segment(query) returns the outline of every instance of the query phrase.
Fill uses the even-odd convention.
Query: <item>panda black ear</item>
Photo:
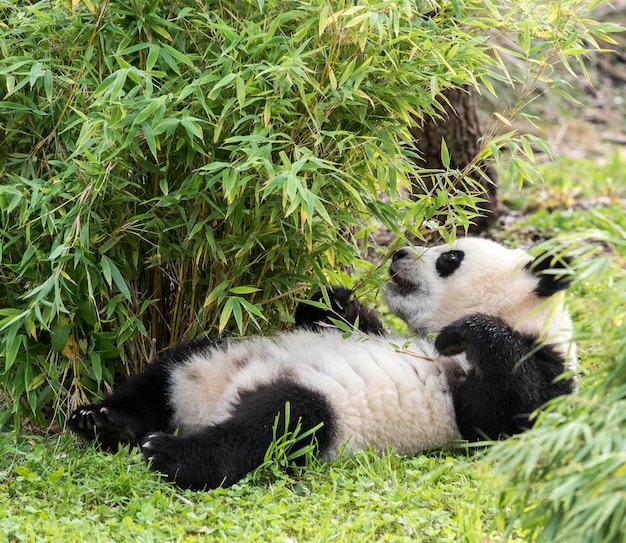
[[[566,256],[557,255],[557,256],[546,253],[538,256],[524,267],[537,277],[538,282],[535,288],[535,294],[540,297],[548,297],[562,290],[566,289],[571,285],[573,277],[571,270],[572,259]]]

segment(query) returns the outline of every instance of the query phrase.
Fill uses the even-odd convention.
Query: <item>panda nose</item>
[[[409,252],[407,248],[399,248],[392,256],[392,262],[394,262],[401,259],[405,257],[409,254]]]

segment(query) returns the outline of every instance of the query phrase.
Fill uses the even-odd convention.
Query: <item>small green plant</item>
[[[537,167],[542,181],[538,183],[524,182],[525,189],[533,186],[533,190],[520,190],[517,183],[511,184],[505,173],[501,179],[507,181],[499,186],[507,207],[528,212],[544,209],[547,216],[553,208],[571,207],[582,210],[609,205],[620,206],[620,199],[626,197],[626,181],[624,171],[626,171],[626,159],[617,149],[606,160],[600,162],[587,159],[574,160],[564,156]],[[559,214],[558,218],[562,221],[567,221],[567,215]],[[523,227],[527,228],[533,225],[522,223]],[[534,215],[533,223],[540,217]],[[585,219],[582,213],[579,220]],[[565,230],[574,226],[569,224]]]
[[[302,431],[301,420],[291,421],[291,409],[290,402],[286,402],[284,410],[276,416],[273,426],[273,439],[265,454],[263,463],[254,471],[252,478],[257,483],[267,476],[268,471],[278,478],[286,476],[295,469],[311,468],[317,463],[315,453],[317,448],[315,434],[324,425],[321,423],[310,429]]]

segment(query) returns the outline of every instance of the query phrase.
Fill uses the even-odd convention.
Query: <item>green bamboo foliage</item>
[[[399,158],[408,112],[433,110],[428,86],[434,77],[443,85],[471,78],[477,52],[471,39],[437,38],[439,25],[450,25],[446,12],[427,26],[414,25],[419,12],[411,5],[331,6],[325,2],[241,2],[237,6],[136,0],[128,2],[2,2],[0,85],[3,146],[0,159],[2,226],[2,289],[1,300],[3,419],[24,414],[43,422],[42,408],[66,398],[71,405],[108,383],[119,370],[133,371],[165,346],[205,331],[216,336],[226,330],[239,333],[280,326],[312,275],[321,280],[345,263],[354,266],[356,244],[365,242],[375,219],[400,232],[408,203],[395,202],[398,188],[413,166]],[[453,47],[459,51],[453,74],[438,59]],[[421,50],[415,44],[440,40],[439,47]],[[379,203],[381,192],[392,204]]]
[[[519,13],[514,5],[497,8],[481,2],[389,2],[243,0],[237,3],[141,0],[50,0],[44,1],[0,0],[0,395],[0,425],[19,423],[24,416],[42,424],[110,385],[117,373],[135,371],[166,346],[201,333],[250,333],[284,326],[295,302],[313,282],[351,282],[344,270],[372,275],[371,264],[355,256],[368,247],[372,230],[379,223],[399,234],[409,230],[420,236],[433,227],[448,235],[460,221],[471,221],[472,187],[481,178],[478,172],[440,172],[441,185],[414,202],[400,196],[410,177],[419,178],[407,129],[411,115],[438,114],[437,95],[451,85],[512,81],[483,28],[519,30],[522,20],[500,12]],[[579,15],[581,3],[572,3],[561,18],[539,28],[526,25],[529,38],[542,45],[559,33],[553,54],[590,37]],[[477,160],[499,155],[503,145],[520,150],[514,164],[522,176],[531,147],[523,136],[503,134],[497,121]],[[531,66],[539,55],[545,65],[558,57],[530,43],[521,56]],[[450,214],[446,225],[428,221],[443,210]]]

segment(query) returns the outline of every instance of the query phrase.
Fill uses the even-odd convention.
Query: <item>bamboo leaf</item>
[[[63,325],[57,324],[52,328],[51,333],[51,344],[53,349],[58,352],[62,352],[66,344],[71,331],[70,323],[64,323]]]
[[[160,97],[162,98],[149,100],[147,105],[138,113],[133,122],[133,126],[140,125],[153,115],[163,104],[163,99],[167,97]]]
[[[159,158],[158,154],[159,144],[156,139],[149,123],[142,123],[141,127],[147,144],[154,159],[158,162]]]
[[[448,148],[444,138],[442,136],[441,145],[441,159],[443,166],[447,169],[451,168],[450,167],[450,156]]]
[[[260,291],[260,289],[255,287],[247,286],[238,286],[230,289],[228,290],[233,294],[242,295],[249,294]]]
[[[220,316],[218,329],[220,333],[224,331],[233,313],[233,307],[235,303],[233,298],[228,298],[225,303],[222,309]]]
[[[102,271],[106,281],[111,288],[114,284],[125,298],[130,301],[131,297],[129,289],[119,269],[115,263],[107,257],[103,256],[100,263]]]

